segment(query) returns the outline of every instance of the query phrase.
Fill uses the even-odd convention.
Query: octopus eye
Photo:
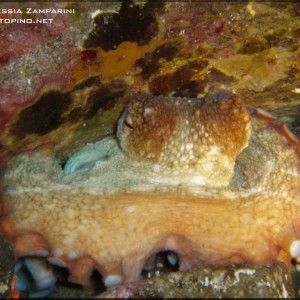
[[[119,117],[118,126],[118,131],[121,133],[129,134],[132,132],[133,128],[133,122],[130,114],[129,113],[127,107],[123,112],[120,118]]]
[[[133,128],[133,122],[131,117],[129,113],[128,113],[125,118],[124,122],[124,126],[123,124],[124,128],[126,125],[127,129],[128,129],[132,130]]]

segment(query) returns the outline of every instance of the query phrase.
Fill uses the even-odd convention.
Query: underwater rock
[[[273,265],[256,266],[250,265],[230,265],[222,266],[206,265],[183,272],[173,272],[162,275],[158,277],[146,280],[140,283],[134,283],[119,287],[105,292],[98,296],[98,298],[294,298],[295,294],[292,283],[291,275],[286,267],[282,264],[275,264]]]
[[[85,48],[96,47],[100,47],[106,51],[116,49],[118,45],[125,41],[136,42],[140,45],[147,44],[156,33],[157,33],[158,29],[157,19],[155,18],[155,14],[158,10],[162,9],[164,5],[162,1],[160,2],[150,1],[143,3],[143,7],[142,7],[131,0],[122,2],[121,6],[118,11],[110,11],[99,13],[95,18],[95,27],[86,40],[84,44]]]
[[[0,298],[4,298],[8,296],[10,292],[15,262],[15,258],[12,246],[0,235]]]
[[[34,148],[50,141],[55,147],[55,162],[63,166],[68,157],[87,143],[94,142],[112,132],[123,107],[130,99],[128,91],[145,91],[160,94],[192,98],[199,98],[221,90],[233,91],[248,104],[267,107],[299,135],[300,131],[299,96],[297,92],[300,86],[299,34],[300,30],[299,7],[298,3],[288,3],[281,5],[274,3],[257,3],[185,2],[166,2],[164,9],[149,3],[143,6],[136,2],[131,5],[125,3],[121,9],[110,3],[94,3],[72,4],[54,3],[54,7],[74,6],[78,14],[72,17],[59,15],[55,16],[56,26],[44,28],[7,26],[0,37],[0,94],[1,98],[0,109],[1,145],[1,160],[6,161],[9,154]],[[110,39],[108,35],[102,34],[101,44],[84,44],[88,37],[104,29],[108,32],[120,33],[120,25],[130,18],[132,22],[128,33],[122,31],[119,39]],[[105,24],[104,17],[108,17],[109,25]],[[126,16],[123,11],[135,13]],[[23,5],[17,2],[14,6]]]
[[[82,82],[97,77],[108,82],[119,80],[125,82],[128,88],[134,91],[144,90],[157,95],[167,95],[191,97],[200,97],[217,92],[221,89],[234,90],[249,104],[257,106],[261,105],[271,110],[286,106],[295,106],[299,102],[298,95],[292,92],[300,85],[300,80],[297,74],[300,67],[298,42],[300,22],[295,14],[297,7],[292,3],[279,8],[271,3],[235,3],[225,4],[220,2],[210,3],[196,3],[173,2],[159,3],[150,1],[146,3],[128,2],[119,5],[109,2],[73,4],[56,3],[54,8],[75,8],[75,14],[55,15],[55,26],[45,26],[39,27],[7,25],[0,40],[2,48],[0,79],[0,128],[5,129],[1,131],[0,140],[4,148],[16,151],[31,143],[36,144],[51,140],[65,153],[71,148],[77,149],[76,140],[83,139],[78,144],[94,141],[103,137],[79,133],[106,121],[97,119],[101,113],[101,105],[93,90],[86,90],[83,99],[78,95],[71,115],[68,119],[70,106],[64,100],[61,107],[53,106],[53,116],[45,117],[45,124],[40,124],[44,116],[43,111],[35,110],[40,100],[53,91],[66,95]],[[37,135],[28,123],[23,127],[24,118],[30,118],[30,109],[37,115],[38,122]],[[61,133],[65,128],[74,137],[69,144]],[[99,44],[95,44],[94,39],[100,34]],[[90,98],[88,106],[83,105],[86,98]],[[111,123],[107,127],[106,134],[111,132]],[[130,20],[130,26],[122,26],[124,22]],[[273,20],[278,20],[274,28]],[[22,4],[13,4],[16,8]],[[122,97],[116,97],[123,103]],[[36,8],[41,4],[35,3]],[[242,32],[239,28],[246,28]]]

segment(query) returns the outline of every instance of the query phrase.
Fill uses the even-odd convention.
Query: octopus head
[[[178,177],[178,172],[183,174],[183,170],[190,170],[186,172],[196,174],[201,177],[208,175],[213,178],[212,174],[217,172],[221,178],[228,169],[231,177],[236,157],[248,144],[250,133],[250,118],[245,105],[237,96],[224,92],[204,99],[195,99],[164,97],[155,97],[151,95],[143,94],[138,95],[130,101],[119,120],[117,133],[121,147],[130,158],[136,160],[145,160],[158,165],[160,171],[162,166],[172,171],[177,170],[174,174]]]

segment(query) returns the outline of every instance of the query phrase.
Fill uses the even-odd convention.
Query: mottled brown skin
[[[181,271],[199,263],[247,263],[263,264],[277,261],[282,251],[289,252],[291,243],[299,239],[300,201],[299,156],[299,142],[293,138],[292,134],[261,110],[251,110],[250,114],[241,100],[235,95],[221,94],[204,100],[157,98],[147,95],[140,95],[131,101],[120,119],[117,133],[121,149],[112,137],[87,147],[70,159],[70,172],[64,171],[54,159],[51,148],[43,147],[16,157],[9,164],[5,175],[4,216],[1,221],[1,230],[15,246],[17,255],[47,255],[49,262],[70,267],[70,281],[87,284],[93,268],[100,270],[106,286],[139,280],[143,266],[149,257],[162,250],[174,250],[179,255]],[[107,149],[94,166],[82,167],[87,157]]]
[[[148,162],[159,165],[159,172],[163,177],[162,181],[172,185],[180,183],[211,186],[227,186],[233,174],[234,163],[238,155],[247,145],[250,133],[250,117],[245,106],[238,97],[227,93],[207,98],[203,101],[192,99],[180,99],[164,97],[155,98],[150,95],[141,95],[128,104],[125,120],[118,129],[118,137],[122,148],[131,160]]]
[[[197,144],[200,146],[218,146],[226,155],[236,159],[236,157],[248,142],[249,134],[246,134],[250,122],[250,118],[245,106],[237,96],[224,94],[220,96],[221,100],[217,96],[208,98],[203,101],[193,99],[160,97],[155,98],[150,95],[141,95],[129,104],[127,108],[128,113],[131,117],[133,130],[126,133],[124,139],[119,129],[118,137],[120,138],[122,148],[128,153],[129,157],[138,156],[144,158],[150,156],[151,162],[157,162],[161,158],[165,158],[171,166],[177,159],[174,153],[180,149],[176,148],[172,142],[185,145],[189,143]],[[194,151],[195,155],[195,159],[190,161],[196,163],[202,153],[200,148]],[[206,139],[205,131],[211,140]],[[205,142],[199,140],[205,138]],[[181,154],[185,154],[183,150]]]

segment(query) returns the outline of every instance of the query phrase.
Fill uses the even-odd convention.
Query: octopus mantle
[[[284,124],[277,123],[275,117],[261,109],[247,109],[239,97],[223,94],[202,101],[194,99],[157,98],[147,95],[139,95],[130,102],[119,120],[117,137],[107,137],[94,144],[89,144],[71,158],[63,170],[50,145],[44,145],[36,149],[19,154],[9,162],[4,178],[4,192],[0,208],[1,218],[1,231],[14,245],[17,256],[36,255],[47,257],[50,263],[68,267],[70,271],[70,281],[88,285],[91,273],[96,268],[101,274],[107,287],[139,280],[143,266],[157,253],[166,250],[175,251],[179,257],[180,271],[201,263],[225,264],[230,263],[249,263],[260,264],[278,261],[283,251],[296,259],[300,256],[300,211],[299,142]]]

